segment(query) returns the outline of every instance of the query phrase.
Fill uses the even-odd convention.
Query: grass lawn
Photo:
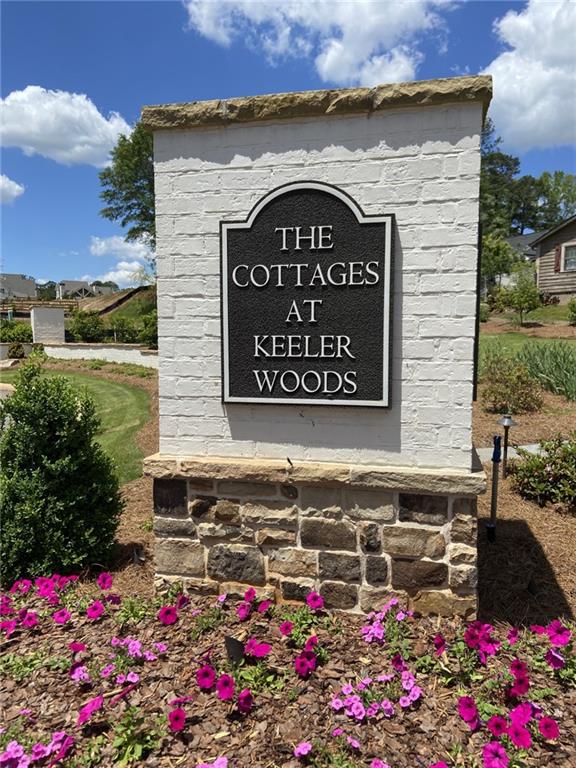
[[[133,297],[117,308],[104,315],[105,322],[109,325],[115,320],[119,319],[123,319],[140,324],[143,318],[156,308],[155,289],[151,288],[138,294]]]
[[[576,340],[570,339],[554,339],[529,336],[519,332],[511,332],[507,333],[487,334],[480,333],[480,357],[487,346],[494,344],[499,344],[507,353],[515,353],[526,344],[551,344],[563,342],[576,346]]]
[[[74,372],[63,374],[49,371],[42,374],[50,376],[63,375],[77,387],[86,389],[95,401],[101,421],[101,429],[98,439],[101,445],[116,463],[121,484],[123,484],[141,476],[143,455],[136,441],[136,434],[149,418],[149,395],[143,389]],[[17,374],[12,371],[5,371],[0,374],[0,381],[13,384]]]
[[[530,323],[551,324],[567,322],[569,318],[568,304],[556,304],[550,305],[542,306],[530,312],[525,314],[524,319],[526,323]],[[504,318],[513,323],[515,322],[519,323],[519,314],[512,311],[507,311],[500,315],[496,314],[491,316]]]

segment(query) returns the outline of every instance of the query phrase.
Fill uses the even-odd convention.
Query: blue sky
[[[1,88],[5,147],[2,151],[2,270],[27,273],[39,279],[114,278],[124,284],[145,253],[143,246],[123,244],[121,227],[100,217],[98,172],[120,131],[130,131],[143,105],[284,91],[475,74],[488,69],[495,77],[495,97],[491,112],[507,150],[521,157],[523,173],[540,174],[544,169],[576,173],[574,141],[576,126],[576,63],[572,36],[576,21],[575,2],[447,2],[443,0],[418,0],[393,2],[316,0],[303,1],[205,0],[133,2],[2,2],[2,79]]]

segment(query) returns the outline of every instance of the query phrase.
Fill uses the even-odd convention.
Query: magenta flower
[[[246,642],[244,651],[246,655],[252,656],[256,658],[264,658],[270,653],[271,647],[269,644],[257,642],[256,638],[251,638]]]
[[[509,764],[509,760],[506,751],[499,742],[489,742],[483,746],[482,752],[483,760],[483,768],[508,768]]]
[[[440,761],[430,765],[429,768],[449,768],[449,766],[444,761]]]
[[[308,677],[312,670],[307,660],[301,654],[295,658],[294,663],[294,667],[296,672],[299,677],[304,678]]]
[[[53,620],[57,623],[63,625],[67,623],[71,619],[71,615],[67,609],[63,608],[52,615]]]
[[[531,702],[523,702],[510,711],[509,715],[512,723],[522,726],[527,724],[531,719],[533,715],[533,710]]]
[[[509,644],[512,645],[516,644],[519,638],[519,629],[514,627],[509,630],[509,631],[507,635],[507,639]]]
[[[550,648],[545,655],[545,659],[548,664],[553,670],[557,670],[563,668],[566,662],[563,656],[557,651],[553,648]]]
[[[103,604],[99,601],[95,601],[89,605],[86,610],[86,615],[90,620],[94,621],[100,618],[103,614],[105,609]]]
[[[300,757],[308,755],[312,749],[312,744],[308,742],[301,742],[294,748],[293,755],[296,757]]]
[[[476,704],[472,697],[465,696],[458,699],[458,711],[460,716],[465,722],[469,723],[478,718],[478,712]]]
[[[102,572],[98,577],[96,581],[97,585],[101,590],[105,591],[111,589],[113,584],[113,579],[112,575],[108,572]]]
[[[288,636],[292,633],[294,626],[292,622],[288,620],[286,620],[280,624],[279,629],[282,635],[284,636]]]
[[[68,648],[73,654],[74,655],[78,653],[82,652],[86,650],[86,644],[75,641],[73,641],[68,644]]]
[[[559,728],[557,722],[553,719],[549,717],[542,717],[539,721],[538,725],[539,731],[543,738],[547,740],[556,740],[559,736]]]
[[[241,602],[236,607],[236,613],[239,619],[243,621],[247,620],[250,615],[252,610],[252,606],[250,602]]]
[[[94,698],[87,702],[79,711],[77,722],[77,727],[84,725],[92,716],[97,711],[102,707],[104,699],[102,695]]]
[[[532,739],[529,730],[513,721],[509,727],[507,733],[513,744],[517,747],[523,749],[529,749],[532,744]]]
[[[530,630],[535,634],[542,635],[547,633],[546,627],[539,625],[534,624],[530,626]]]
[[[168,717],[169,723],[169,727],[172,732],[178,732],[184,729],[186,719],[186,715],[185,711],[181,708],[174,708],[169,712]]]
[[[335,739],[336,738],[343,735],[344,733],[343,729],[341,727],[337,727],[332,730],[332,735]]]
[[[251,588],[247,589],[244,595],[244,601],[249,603],[253,602],[256,598],[256,591],[254,588],[250,587]]]
[[[566,627],[557,619],[556,619],[547,626],[546,630],[551,644],[555,646],[566,646],[570,641],[572,632]]]
[[[486,726],[493,736],[499,738],[507,732],[508,725],[507,720],[503,717],[499,715],[495,715],[487,721]]]
[[[528,676],[517,676],[513,685],[510,689],[510,695],[516,697],[524,695],[527,693],[530,687],[530,681]]]
[[[3,631],[6,635],[8,639],[16,629],[17,625],[17,620],[5,620],[0,622],[0,631]]]
[[[306,596],[306,602],[309,608],[314,611],[321,610],[324,606],[324,600],[321,595],[317,592],[313,591]]]
[[[306,642],[304,648],[305,651],[313,651],[314,649],[318,644],[318,640],[317,636],[314,635],[309,637]]]
[[[175,623],[178,619],[178,613],[175,607],[166,605],[166,606],[161,607],[157,615],[158,620],[164,625],[171,625]]]
[[[230,675],[222,674],[216,683],[217,696],[222,700],[229,700],[233,698],[235,689],[235,681]]]
[[[24,615],[21,620],[21,625],[27,628],[31,628],[35,627],[38,623],[38,617],[36,612],[32,611],[26,611]]]
[[[360,749],[360,745],[359,741],[350,736],[347,736],[346,739],[347,743],[354,749],[358,750]]]
[[[433,639],[433,643],[435,648],[435,655],[440,656],[445,652],[446,648],[446,642],[444,636],[441,634],[436,634]]]
[[[273,602],[272,600],[265,600],[259,603],[257,610],[259,614],[266,614],[270,608],[272,606]]]
[[[215,682],[216,675],[215,671],[211,666],[206,664],[199,669],[196,673],[196,677],[197,683],[200,688],[204,690],[208,690],[212,688]]]
[[[246,713],[250,712],[253,707],[254,703],[253,695],[249,689],[243,689],[238,696],[237,704],[238,710],[242,713]]]
[[[512,662],[509,667],[511,674],[515,677],[520,677],[527,676],[528,669],[526,663],[516,658]]]

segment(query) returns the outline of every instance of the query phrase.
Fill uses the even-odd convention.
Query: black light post
[[[496,538],[497,501],[498,495],[499,466],[501,459],[501,436],[493,436],[493,449],[492,460],[493,464],[492,477],[492,492],[491,501],[490,520],[486,525],[487,540],[490,542],[495,542]]]
[[[498,424],[504,427],[504,446],[503,450],[502,473],[503,480],[507,475],[507,463],[508,447],[509,429],[518,424],[512,418],[511,414],[505,414],[498,422]]]

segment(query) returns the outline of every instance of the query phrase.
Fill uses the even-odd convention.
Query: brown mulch
[[[155,619],[156,606],[146,618],[120,627],[111,615],[94,624],[74,611],[68,628],[57,626],[46,615],[35,630],[13,635],[4,650],[18,650],[19,656],[40,651],[51,656],[70,658],[68,644],[72,639],[88,646],[80,658],[94,676],[110,659],[112,635],[137,637],[146,649],[159,641],[167,643],[167,657],[138,668],[140,684],[115,701],[110,691],[122,691],[110,681],[82,686],[70,679],[67,669],[40,668],[18,684],[9,674],[2,677],[3,724],[8,726],[22,719],[22,709],[29,710],[27,730],[37,734],[61,730],[75,735],[77,755],[83,753],[90,737],[102,734],[102,749],[97,766],[118,765],[113,755],[113,729],[130,705],[138,707],[150,729],[157,714],[167,715],[174,697],[191,696],[182,706],[188,717],[184,731],[171,735],[164,724],[160,745],[148,758],[137,762],[153,768],[190,767],[226,754],[233,768],[297,768],[303,764],[292,756],[294,745],[303,740],[334,744],[331,732],[336,725],[361,742],[361,752],[352,764],[367,767],[376,756],[396,768],[427,768],[458,745],[464,754],[479,756],[488,732],[472,733],[457,714],[458,685],[446,685],[437,672],[416,672],[416,681],[424,693],[417,706],[397,713],[394,717],[360,724],[331,709],[330,703],[343,684],[393,671],[385,647],[364,643],[359,633],[363,618],[336,614],[330,625],[314,630],[329,659],[306,680],[297,679],[292,667],[297,651],[277,632],[281,615],[270,620],[255,612],[247,623],[239,623],[231,606],[220,624],[191,642],[190,631],[195,623],[191,608],[209,608],[215,598],[199,599],[181,611],[178,623],[165,628]],[[227,668],[224,638],[229,635],[244,643],[249,636],[272,645],[265,667],[284,681],[280,690],[254,689],[255,709],[243,717],[213,692],[200,692],[195,681],[196,670],[207,660],[221,672]],[[561,738],[557,744],[535,744],[523,765],[531,767],[565,768],[576,765],[576,690],[558,686],[547,670],[532,665],[530,655],[525,649],[521,656],[529,663],[533,689],[552,687],[553,693],[540,702],[546,712],[560,721]],[[432,637],[440,630],[450,644],[462,627],[460,620],[423,618],[414,620],[407,658],[413,672],[416,659],[433,652]],[[503,650],[488,662],[487,670],[479,666],[482,678],[496,683],[518,651]],[[83,728],[75,727],[78,709],[102,690],[107,693],[102,710]],[[506,628],[498,629],[498,639],[505,640]],[[486,688],[481,697],[492,696]],[[471,685],[476,695],[478,683]]]
[[[536,412],[517,415],[513,417],[518,425],[511,428],[509,434],[509,445],[525,445],[553,438],[560,434],[567,436],[576,431],[576,402],[568,401],[565,397],[542,390],[543,405],[542,409]],[[477,401],[473,405],[473,440],[476,447],[492,447],[494,435],[503,435],[503,428],[498,424],[501,414],[488,413],[483,409],[482,400],[483,385],[479,385]]]
[[[528,323],[523,326],[512,322],[508,319],[502,317],[493,316],[486,322],[481,324],[481,331],[482,335],[487,334],[510,333],[520,333],[528,337],[532,337],[556,339],[572,339],[576,340],[576,326],[571,326],[566,322],[561,322],[550,324]]]

